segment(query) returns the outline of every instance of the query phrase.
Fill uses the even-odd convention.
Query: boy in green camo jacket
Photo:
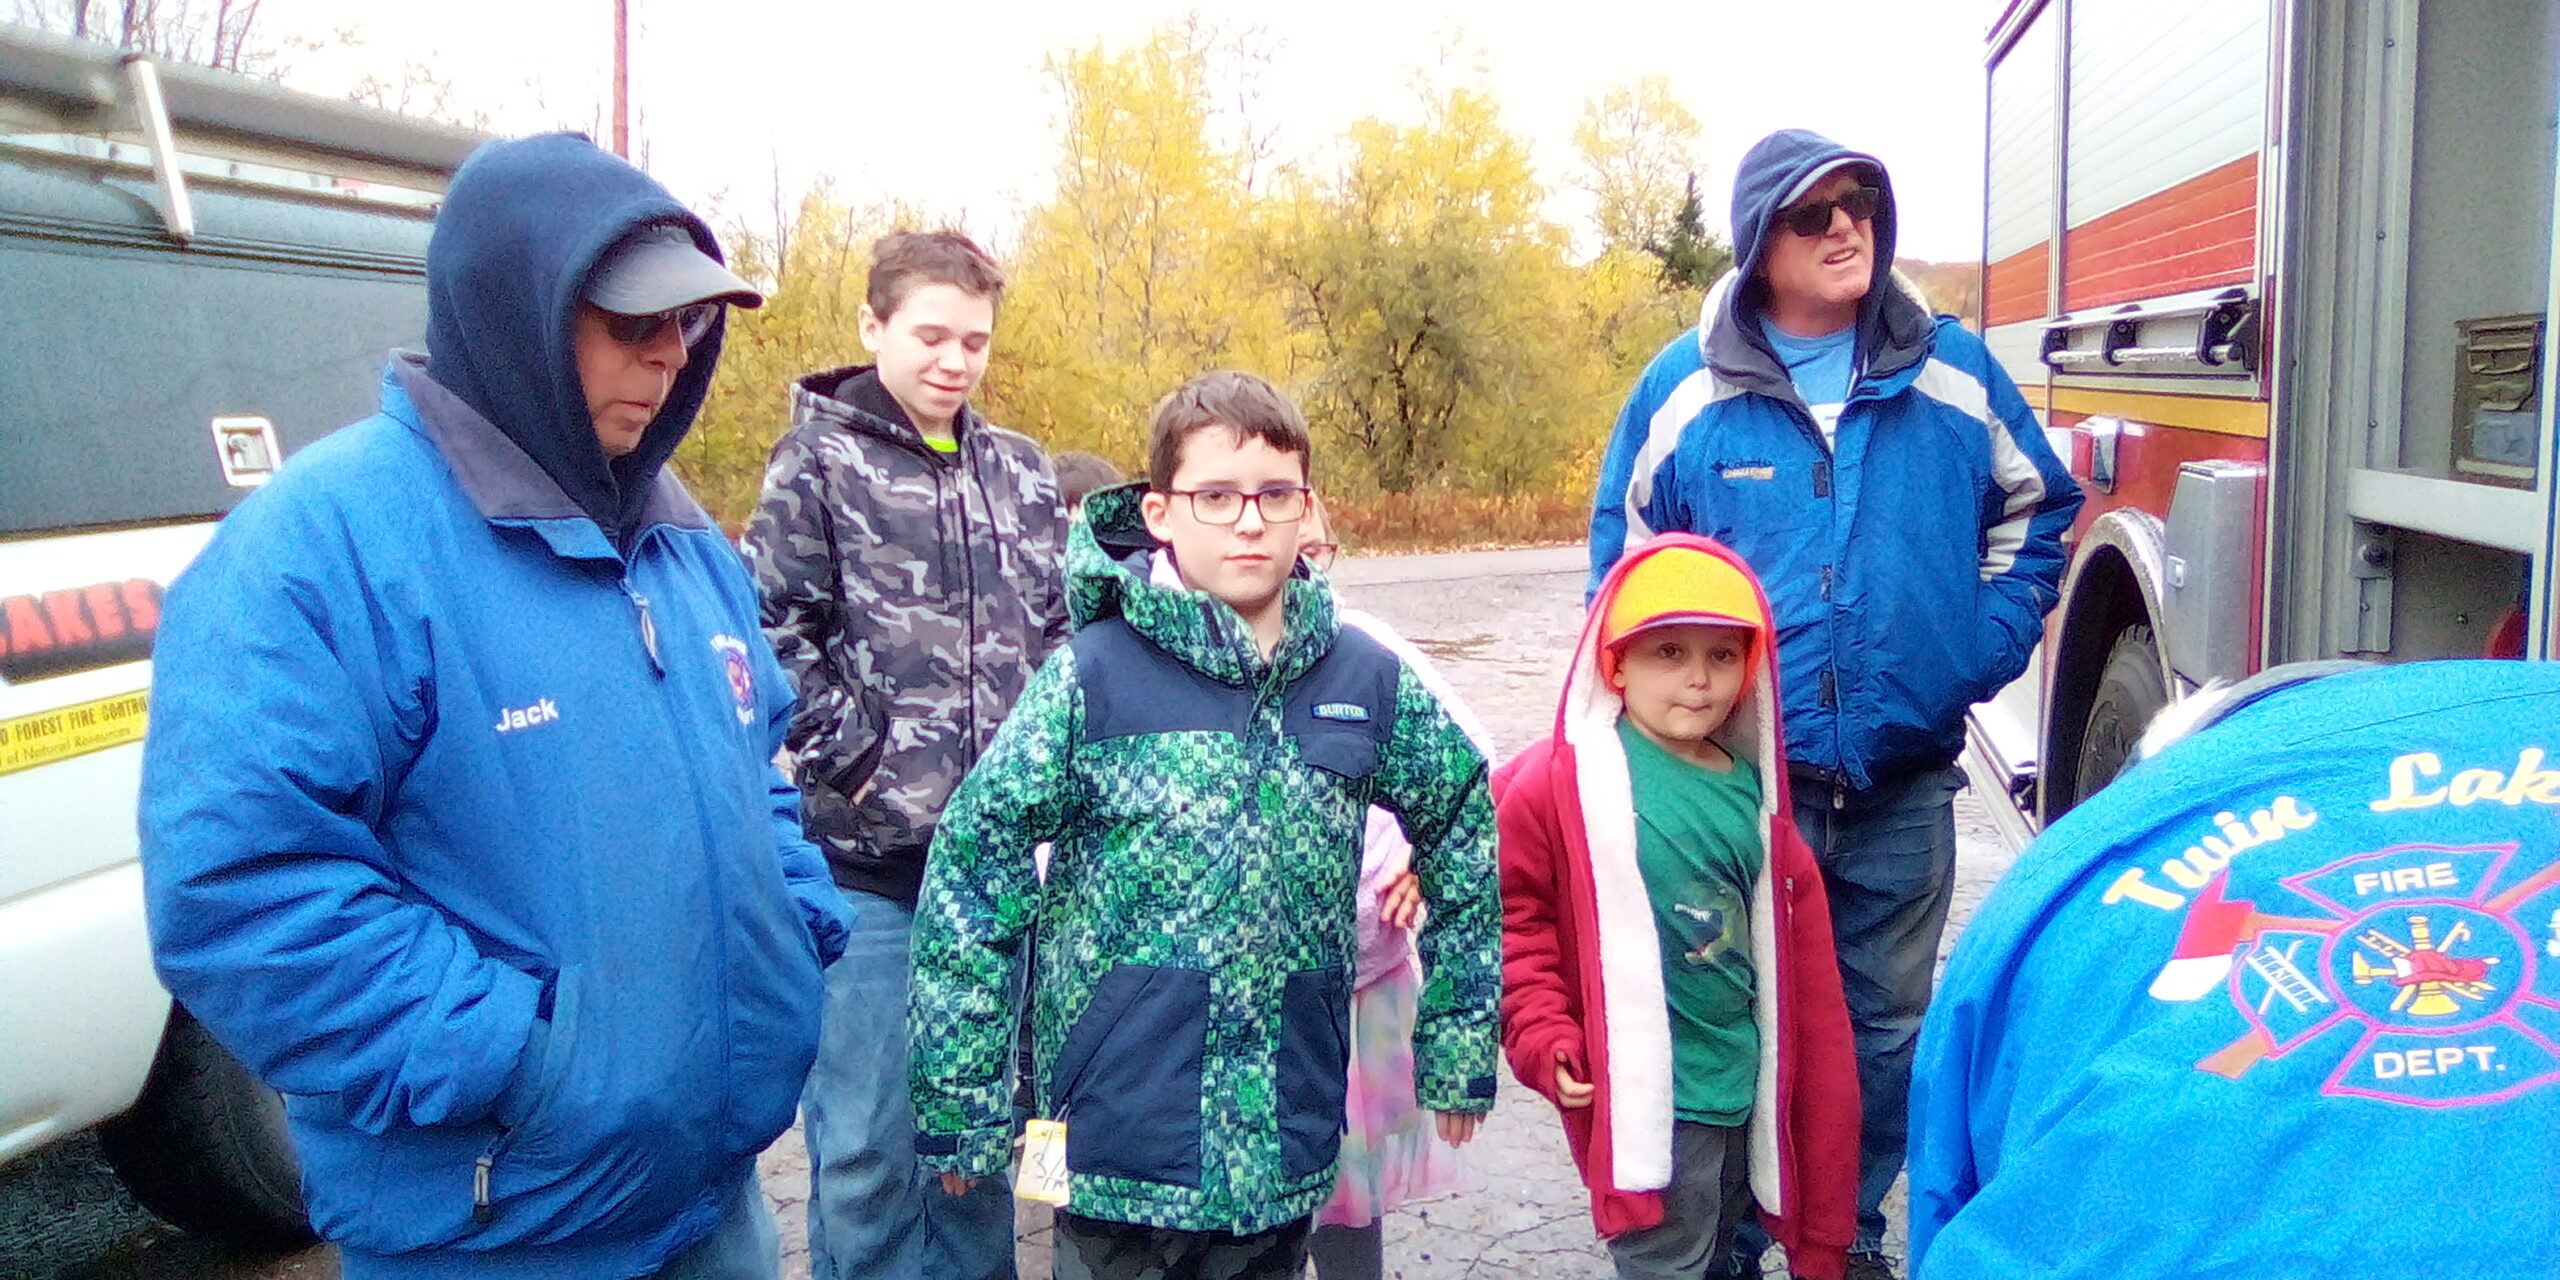
[[[1068,1200],[1058,1217],[1060,1276],[1293,1277],[1303,1270],[1308,1217],[1332,1192],[1341,1131],[1364,814],[1373,802],[1402,818],[1429,915],[1418,938],[1426,973],[1415,1037],[1416,1096],[1452,1141],[1465,1141],[1494,1099],[1501,922],[1484,760],[1424,686],[1381,644],[1336,623],[1331,591],[1294,551],[1308,503],[1308,430],[1289,400],[1258,377],[1212,372],[1178,389],[1156,410],[1147,481],[1095,492],[1070,536],[1067,571],[1076,638],[1045,664],[945,812],[931,851],[916,922],[910,1013],[911,1081],[920,1159],[953,1189],[1006,1168],[1014,1129],[1006,1080],[1014,951],[1036,921],[1041,957],[1032,990],[1038,1115],[1063,1124]],[[1035,875],[1032,849],[1054,842],[1045,886]]]

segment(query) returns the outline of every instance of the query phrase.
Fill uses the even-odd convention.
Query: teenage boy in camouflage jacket
[[[897,233],[876,244],[860,335],[877,364],[807,375],[792,390],[793,428],[777,443],[746,545],[763,597],[763,625],[802,699],[788,739],[798,762],[805,826],[853,906],[854,926],[845,961],[830,967],[823,1041],[801,1105],[812,1159],[810,1250],[815,1280],[924,1275],[976,1280],[1014,1275],[1011,1202],[1000,1180],[967,1197],[945,1197],[915,1165],[904,1052],[910,916],[938,815],[1048,652],[1064,641],[1063,514],[1046,456],[1030,440],[987,423],[965,401],[984,370],[1002,276],[977,246],[955,233]]]
[[[1064,1123],[1068,1200],[1058,1222],[1061,1275],[1295,1277],[1303,1269],[1308,1216],[1332,1193],[1343,1117],[1357,895],[1366,809],[1374,801],[1403,820],[1429,915],[1419,938],[1426,975],[1415,1038],[1417,1097],[1452,1141],[1464,1141],[1493,1100],[1501,925],[1484,760],[1429,692],[1383,645],[1337,623],[1329,588],[1296,557],[1296,525],[1307,507],[1305,425],[1288,401],[1261,379],[1227,372],[1194,380],[1158,408],[1147,482],[1095,492],[1069,538],[1070,596],[1079,631],[1047,664],[943,816],[918,913],[910,1025],[917,1148],[952,1188],[1005,1170],[1013,1128],[1006,1080],[1015,949],[1036,918],[1041,954],[1032,997],[1039,1116]],[[1032,848],[1054,841],[1045,887],[1034,878]]]

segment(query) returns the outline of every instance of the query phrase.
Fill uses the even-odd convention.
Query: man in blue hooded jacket
[[[1847,1274],[1888,1277],[1881,1204],[1902,1165],[1910,1066],[1947,909],[1954,862],[1953,802],[1965,711],[2020,675],[2058,593],[2067,531],[2082,500],[2016,388],[1976,336],[1928,310],[1892,276],[1896,221],[1892,187],[1882,162],[1804,130],[1780,131],[1754,145],[1737,170],[1731,214],[1738,265],[1708,293],[1700,325],[1676,339],[1645,370],[1614,428],[1594,505],[1590,546],[1595,587],[1625,549],[1667,529],[1706,534],[1741,552],[1761,579],[1776,610],[1796,822],[1822,862],[1859,1061],[1862,1113],[1859,1226]]]
[[[556,135],[484,146],[454,177],[428,248],[428,353],[394,354],[376,415],[314,443],[233,512],[168,596],[160,634],[140,819],[155,959],[171,992],[285,1099],[315,1228],[339,1244],[348,1277],[772,1277],[778,1264],[773,1226],[753,1176],[755,1156],[788,1125],[817,1041],[823,965],[841,951],[847,920],[822,858],[799,834],[796,794],[773,767],[792,699],[759,628],[756,591],[728,540],[663,467],[703,402],[730,304],[762,300],[720,264],[710,230],[651,179],[578,136]]]

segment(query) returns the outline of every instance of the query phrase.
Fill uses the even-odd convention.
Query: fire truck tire
[[[281,1252],[313,1241],[301,1194],[299,1165],[287,1133],[281,1099],[227,1052],[182,1008],[175,1006],[140,1102],[99,1129],[102,1148],[128,1188],[144,1207],[182,1229],[251,1250]]]
[[[2076,770],[2078,801],[2083,802],[2113,780],[2130,762],[2142,734],[2169,699],[2161,658],[2151,627],[2136,623],[2119,632],[2108,652],[2081,739]]]

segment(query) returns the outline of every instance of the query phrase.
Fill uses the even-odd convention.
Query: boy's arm
[[[1545,750],[1537,749],[1505,769],[1506,781],[1498,808],[1503,939],[1502,1031],[1505,1053],[1518,1080],[1560,1106],[1555,1073],[1560,1056],[1578,1080],[1591,1081],[1581,1027],[1574,1019],[1562,969],[1559,917],[1562,895],[1556,882],[1558,849],[1552,800],[1545,783]]]
[[[1495,874],[1493,818],[1483,757],[1411,671],[1399,666],[1395,730],[1378,769],[1376,803],[1397,815],[1413,848],[1412,863],[1429,910],[1417,939],[1425,976],[1414,1033],[1416,1103],[1432,1111],[1479,1115],[1492,1105],[1500,980],[1501,908]]]
[[[795,430],[776,443],[764,480],[762,495],[744,536],[743,547],[761,599],[761,619],[765,635],[799,700],[785,742],[804,768],[848,793],[861,785],[859,762],[878,758],[880,729],[865,704],[858,674],[836,671],[827,658],[826,642],[845,626],[839,567],[834,563],[834,521],[816,453]]]
[[[1050,552],[1038,558],[1033,568],[1046,604],[1042,611],[1043,647],[1035,662],[1064,646],[1072,632],[1064,566],[1069,524],[1053,472],[1044,457],[1041,464],[1043,485],[1037,490],[1047,505],[1046,522],[1051,535],[1046,544]]]
[[[1011,1099],[1005,1073],[1015,1045],[1013,983],[1018,943],[1036,911],[1039,888],[1033,861],[1034,846],[1059,834],[1069,806],[1070,752],[1080,729],[1081,705],[1072,649],[1065,649],[1043,664],[984,755],[955,791],[937,827],[914,919],[908,1029],[910,1049],[909,1081],[919,1161],[930,1171],[972,1178],[1000,1173],[1010,1161]]]
[[[784,749],[795,703],[790,686],[770,648],[760,640],[754,643],[752,656],[767,728],[766,743],[770,819],[786,884],[811,935],[821,966],[830,965],[842,956],[849,939],[851,908],[835,881],[824,856],[807,840],[802,823],[799,791],[774,758]]]

